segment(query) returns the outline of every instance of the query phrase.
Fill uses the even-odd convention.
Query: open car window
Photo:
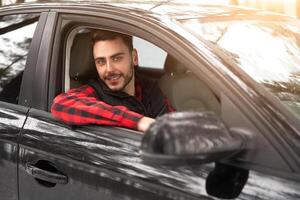
[[[220,103],[216,96],[208,86],[202,81],[190,70],[176,58],[157,46],[143,39],[133,36],[133,44],[138,52],[139,67],[138,68],[139,74],[145,77],[157,80],[160,87],[163,92],[170,101],[174,108],[179,111],[186,110],[212,111],[220,115]],[[65,84],[65,91],[86,83],[98,74],[95,68],[92,54],[90,28],[81,28],[83,27],[72,30],[68,37],[66,48],[67,56],[66,55]]]

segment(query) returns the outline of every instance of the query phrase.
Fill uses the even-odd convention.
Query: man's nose
[[[107,61],[106,66],[106,70],[109,72],[114,70],[113,62],[111,61]]]

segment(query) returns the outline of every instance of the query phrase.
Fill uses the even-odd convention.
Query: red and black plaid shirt
[[[126,107],[121,105],[117,106],[113,106],[106,103],[98,100],[95,90],[90,85],[85,85],[78,88],[71,89],[67,93],[63,93],[57,96],[54,100],[51,108],[51,112],[53,116],[59,119],[65,123],[71,125],[78,125],[95,124],[102,125],[119,126],[133,129],[137,129],[137,124],[139,120],[144,116],[140,114],[132,111],[131,111]],[[141,86],[137,82],[136,87],[135,96],[140,102],[142,99],[142,90]],[[165,97],[165,104],[167,105],[170,112],[174,111],[173,107],[172,107],[169,102]]]

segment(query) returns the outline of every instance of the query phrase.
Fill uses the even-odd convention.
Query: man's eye
[[[105,65],[105,60],[101,59],[97,59],[95,62],[97,66],[101,66]]]
[[[121,56],[116,56],[111,59],[115,62],[121,61],[120,60],[124,57]]]

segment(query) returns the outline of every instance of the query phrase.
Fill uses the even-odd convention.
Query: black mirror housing
[[[169,113],[157,118],[156,122],[152,124],[146,132],[142,140],[141,149],[141,155],[144,161],[163,164],[170,164],[184,161],[185,163],[196,162],[205,163],[217,161],[228,157],[244,149],[246,140],[243,135],[237,134],[231,134],[230,132],[222,121],[216,114],[209,112],[175,112],[173,113]]]

